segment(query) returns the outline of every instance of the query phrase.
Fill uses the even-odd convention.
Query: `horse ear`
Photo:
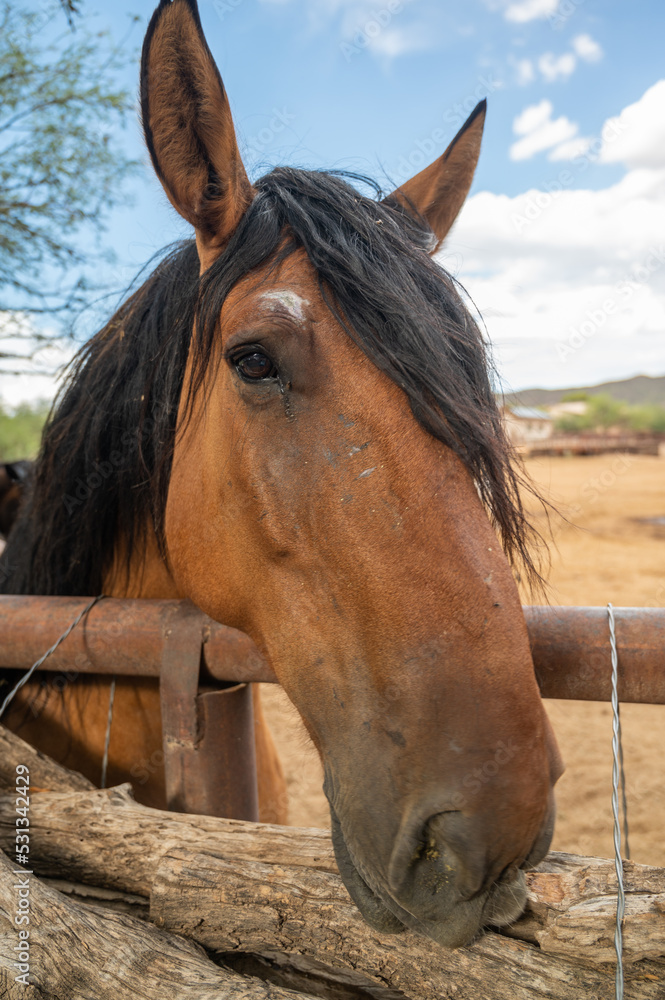
[[[472,182],[479,155],[486,111],[486,101],[482,99],[442,155],[435,161],[392,193],[384,202],[391,204],[398,204],[410,214],[425,220],[438,238],[433,253],[437,250],[452,226],[466,198]]]
[[[161,0],[150,22],[143,47],[141,69],[141,109],[144,132],[153,165],[169,199],[178,212],[195,227],[200,250],[216,251],[226,243],[252,200],[253,192],[240,156],[229,103],[221,77],[203,34],[196,0]]]

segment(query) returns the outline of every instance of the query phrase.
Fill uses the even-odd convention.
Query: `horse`
[[[16,519],[24,490],[33,464],[27,460],[18,460],[12,462],[0,463],[0,539],[6,539]]]
[[[511,561],[536,577],[529,526],[519,496],[520,474],[500,422],[485,342],[454,280],[433,258],[467,196],[479,154],[486,104],[480,103],[440,158],[386,197],[354,175],[280,167],[251,183],[242,162],[226,91],[202,30],[196,0],[161,0],[147,29],[141,64],[141,117],[152,164],[171,204],[194,227],[194,239],[174,248],[80,352],[45,432],[32,486],[4,556],[8,593],[190,599],[214,619],[250,634],[298,710],[322,761],[335,855],[344,884],[367,922],[385,933],[411,928],[450,948],[468,943],[484,926],[509,924],[525,906],[524,871],[547,853],[554,821],[553,787],[563,767],[535,680],[528,638]],[[109,678],[78,680],[55,697],[43,680],[27,684],[13,705],[6,723],[44,751],[98,779],[109,699]],[[156,760],[161,744],[157,683],[118,679],[110,743],[109,781],[131,780],[136,761]],[[283,821],[283,778],[256,699],[261,819]],[[149,783],[134,782],[140,800],[163,806],[163,776],[155,763]]]

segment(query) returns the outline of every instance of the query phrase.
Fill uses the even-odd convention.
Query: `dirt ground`
[[[554,519],[549,603],[573,605],[665,606],[665,458],[606,456],[541,459],[528,462],[528,471],[540,488],[572,523]],[[611,810],[611,717],[609,704],[581,702],[548,701],[547,706],[567,767],[557,786],[558,820],[552,849],[608,857],[612,855]],[[631,856],[639,862],[665,866],[665,706],[626,705],[621,708],[628,794]],[[296,712],[280,688],[265,685],[263,702],[285,767],[290,797],[290,823],[303,826],[329,826],[329,816],[321,787],[322,769]],[[662,526],[647,523],[649,518],[663,518]],[[523,603],[534,603],[525,593]]]

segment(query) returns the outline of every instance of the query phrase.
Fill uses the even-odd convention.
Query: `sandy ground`
[[[538,485],[574,525],[556,519],[553,524],[554,544],[548,578],[551,588],[549,603],[573,605],[665,606],[665,525],[656,527],[639,519],[665,517],[665,459],[631,456],[601,456],[597,457],[531,460],[527,468]],[[612,853],[610,798],[611,792],[611,717],[609,704],[551,701],[547,705],[567,767],[557,786],[558,818],[553,849],[609,857]],[[665,866],[665,706],[627,705],[621,709],[628,790],[631,856],[641,862]],[[290,821],[293,825],[329,826],[328,810],[321,788],[321,767],[297,714],[281,689],[265,686],[264,697],[268,718],[282,757],[290,793]],[[533,603],[526,594],[523,603]]]

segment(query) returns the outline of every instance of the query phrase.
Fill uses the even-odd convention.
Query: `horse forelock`
[[[537,495],[507,440],[493,389],[493,365],[488,347],[455,279],[429,255],[436,238],[427,225],[393,200],[381,200],[381,190],[371,179],[348,173],[277,168],[253,184],[257,194],[225,252],[203,276],[197,310],[197,339],[193,349],[190,397],[200,391],[215,357],[219,316],[226,295],[238,280],[269,257],[275,265],[295,250],[303,249],[317,273],[322,296],[349,337],[407,394],[415,417],[428,432],[453,449],[466,464],[511,561],[525,570],[527,580],[536,587],[542,584],[532,550],[542,550],[541,539],[525,515],[519,488]],[[374,197],[364,197],[349,181],[365,183]]]
[[[377,184],[356,175],[278,168],[254,183],[256,195],[223,253],[201,277],[194,242],[176,247],[75,358],[46,430],[29,497],[0,564],[0,592],[47,594],[98,594],[120,536],[128,566],[151,523],[161,544],[177,416],[186,365],[191,350],[190,402],[205,387],[206,377],[219,359],[219,318],[224,301],[235,284],[257,267],[281,262],[296,250],[303,249],[318,275],[322,296],[348,335],[407,395],[415,418],[433,435],[455,450],[468,467],[511,560],[521,562],[532,580],[539,579],[529,548],[532,532],[517,492],[522,480],[504,432],[491,385],[491,362],[484,339],[453,278],[429,256],[433,234],[395,203],[381,201]],[[349,181],[368,183],[375,197],[364,197]]]

